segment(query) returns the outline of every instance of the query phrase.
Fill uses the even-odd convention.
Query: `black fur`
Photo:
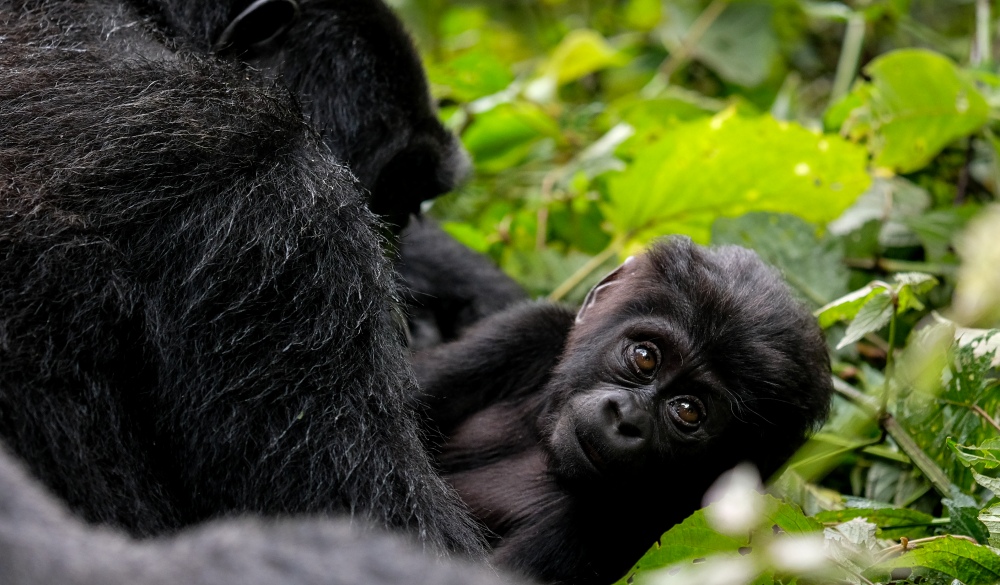
[[[457,337],[466,327],[529,297],[522,287],[493,264],[491,260],[465,247],[441,229],[433,220],[426,218],[413,218],[402,233],[398,268],[404,283],[404,298],[406,302],[411,336],[410,347],[416,350],[425,349]]]
[[[791,297],[779,275],[748,250],[731,246],[708,250],[677,239],[658,243],[648,253],[623,265],[593,290],[579,313],[547,303],[521,305],[475,325],[461,339],[416,356],[415,366],[422,391],[418,397],[439,440],[434,445],[440,467],[475,513],[492,530],[497,564],[549,582],[598,585],[616,580],[665,530],[694,511],[712,480],[741,461],[754,462],[764,474],[771,474],[802,442],[807,431],[826,416],[831,390],[829,362],[824,341],[812,315]],[[656,366],[647,373],[638,366],[653,355]],[[698,420],[686,425],[681,416],[693,416]]]
[[[0,449],[0,574],[4,585],[352,585],[490,585],[515,582],[467,562],[431,560],[419,547],[403,539],[364,529],[345,520],[326,519],[266,521],[251,519],[219,521],[183,531],[170,537],[138,541],[114,530],[86,526],[71,516],[34,483]]]
[[[222,55],[249,63],[286,86],[301,100],[306,116],[340,161],[348,165],[363,185],[371,191],[370,207],[396,228],[404,226],[410,213],[417,213],[421,202],[450,190],[470,170],[467,157],[458,140],[438,122],[419,58],[400,22],[382,0],[301,0],[301,13],[274,42],[241,52],[229,50]],[[203,52],[212,48],[231,19],[250,2],[246,0],[205,1],[201,0],[144,0],[159,8],[151,13],[165,22],[168,31]]]
[[[350,117],[350,111],[316,105],[367,99],[368,112],[356,152],[378,149],[377,132],[393,132],[402,93],[370,96],[360,79],[352,87],[308,86],[309,74],[289,91],[229,58],[210,56],[205,44],[224,23],[230,5],[195,1],[135,6],[119,0],[0,0],[0,364],[0,435],[48,486],[86,519],[120,526],[135,535],[157,534],[216,516],[240,513],[349,512],[380,526],[409,528],[435,550],[481,551],[478,532],[451,491],[432,470],[403,397],[414,389],[398,318],[394,278],[361,186],[328,146],[346,129],[322,115]],[[317,2],[304,3],[318,21],[375,12],[372,28],[363,30],[392,46],[401,30],[380,2]],[[325,52],[359,46],[358,41],[324,44],[325,25],[316,25],[314,36],[304,37],[329,65],[360,56]],[[311,96],[311,120],[299,109],[297,96]],[[311,79],[335,83],[338,73],[327,71]],[[287,34],[290,40],[299,26],[313,31],[305,15]],[[421,75],[407,69],[404,81]]]

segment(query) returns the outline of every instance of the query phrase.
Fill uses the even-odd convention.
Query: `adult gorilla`
[[[481,553],[479,534],[450,490],[433,471],[402,397],[412,391],[413,379],[406,362],[393,274],[359,183],[342,163],[350,162],[373,191],[372,205],[389,215],[402,214],[453,182],[462,160],[452,140],[434,120],[418,60],[397,21],[379,0],[236,4],[230,2],[114,0],[0,0],[0,340],[0,436],[43,482],[83,518],[120,527],[135,535],[159,534],[212,517],[237,513],[349,512],[383,526],[408,528],[435,549]],[[264,68],[248,69],[237,56]]]

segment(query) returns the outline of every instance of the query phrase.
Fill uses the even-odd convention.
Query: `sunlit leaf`
[[[551,78],[559,85],[575,80],[605,68],[626,63],[627,59],[612,47],[608,43],[598,32],[587,29],[580,29],[569,32],[541,68],[543,76]]]
[[[981,128],[988,120],[989,106],[970,77],[944,56],[925,50],[910,49],[893,52],[874,59],[865,70],[871,79],[865,107],[870,128],[869,145],[875,157],[875,164],[903,173],[916,170],[924,166],[948,144]]]
[[[812,223],[824,223],[838,216],[869,185],[865,154],[861,149],[837,137],[813,133],[795,124],[779,122],[770,117],[744,118],[725,112],[712,118],[678,125],[653,145],[640,152],[627,171],[609,178],[610,200],[604,211],[616,234],[644,241],[655,235],[674,233],[686,234],[703,243],[708,241],[711,223],[718,217],[736,217],[752,211],[790,212]]]

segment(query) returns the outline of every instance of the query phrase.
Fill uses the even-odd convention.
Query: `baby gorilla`
[[[780,275],[748,250],[736,247],[701,248],[682,238],[657,242],[647,254],[628,260],[591,290],[578,314],[562,306],[544,303],[520,305],[481,322],[456,341],[413,357],[422,392],[418,397],[431,429],[438,465],[476,515],[491,531],[496,563],[547,582],[605,585],[620,577],[664,531],[696,510],[707,487],[724,471],[745,460],[754,463],[765,475],[774,472],[803,441],[807,431],[826,417],[831,393],[830,368],[825,344],[812,315],[791,296]]]

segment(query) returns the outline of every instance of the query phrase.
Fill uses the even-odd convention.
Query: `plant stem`
[[[661,65],[657,73],[647,86],[643,88],[642,93],[647,96],[654,95],[669,85],[673,74],[689,61],[698,43],[711,26],[729,5],[728,0],[713,0],[713,2],[703,10],[691,25],[680,44]]]
[[[877,418],[882,429],[891,436],[899,447],[932,484],[937,492],[945,497],[951,497],[951,483],[948,477],[940,468],[919,446],[892,415],[886,412]],[[878,416],[878,408],[871,398],[837,377],[833,377],[833,385],[835,392],[846,398],[872,416]]]
[[[848,19],[843,43],[831,94],[830,103],[834,103],[847,94],[856,75],[864,42],[866,24],[863,13],[854,13]]]
[[[559,301],[575,287],[611,257],[621,252],[627,238],[625,237],[617,237],[600,253],[592,258],[557,287],[548,297],[550,301]]]
[[[991,26],[990,28],[991,14],[990,0],[976,0],[976,26],[975,39],[970,62],[973,67],[977,68],[984,65],[988,65],[992,59]]]

